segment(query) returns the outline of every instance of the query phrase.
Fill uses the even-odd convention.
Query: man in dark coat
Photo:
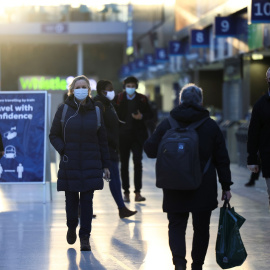
[[[248,167],[251,171],[255,173],[259,171],[258,157],[258,151],[260,158],[261,162],[262,174],[266,181],[269,198],[269,207],[270,205],[270,139],[269,141],[270,135],[270,91],[269,93],[270,85],[270,67],[266,73],[266,77],[268,84],[268,90],[267,94],[263,95],[255,104],[253,108],[248,133],[247,151],[248,153],[247,161]]]
[[[145,198],[141,196],[142,180],[142,171],[143,145],[148,136],[147,129],[145,123],[145,121],[152,118],[152,112],[148,100],[146,96],[136,92],[138,85],[138,80],[134,77],[129,77],[124,80],[124,84],[123,86],[125,90],[117,95],[115,99],[116,103],[116,111],[121,122],[119,134],[121,171],[122,187],[124,191],[124,202],[130,202],[129,192],[130,185],[129,182],[129,165],[130,151],[133,155],[134,169],[135,201],[139,202],[145,200]]]
[[[222,201],[226,196],[228,200],[231,198],[230,189],[231,181],[230,162],[223,135],[215,121],[209,118],[202,125],[197,128],[199,140],[199,151],[200,163],[202,171],[211,156],[211,162],[209,168],[203,176],[201,184],[198,189],[188,191],[163,189],[163,211],[167,213],[169,224],[169,243],[173,258],[173,262],[176,270],[182,270],[186,269],[186,258],[185,233],[189,215],[192,214],[194,232],[192,250],[192,257],[193,261],[192,266],[192,270],[202,270],[209,242],[209,228],[211,213],[218,206],[217,195],[217,181],[216,170],[223,190]],[[180,91],[180,104],[170,112],[170,116],[176,120],[181,127],[185,127],[206,117],[209,117],[209,113],[202,105],[202,89],[193,84],[188,84]],[[168,119],[164,119],[158,126],[151,137],[144,143],[144,149],[148,157],[152,158],[156,158],[160,142],[164,135],[171,127]]]

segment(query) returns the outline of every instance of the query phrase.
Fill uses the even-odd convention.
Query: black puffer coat
[[[68,106],[68,108],[65,119],[64,128],[62,134],[61,118],[64,105],[61,105],[58,109],[55,115],[50,132],[49,138],[51,143],[61,156],[58,174],[57,189],[59,191],[66,191],[83,192],[91,190],[98,190],[103,189],[103,168],[109,168],[109,156],[106,131],[101,113],[101,126],[98,130],[97,123],[97,117],[94,103],[88,96],[85,105],[81,105],[77,114],[78,105],[74,100],[74,95],[70,95],[65,102]]]
[[[259,150],[262,167],[262,171],[263,177],[268,178],[270,177],[270,97],[268,93],[261,97],[255,104],[253,108],[252,113],[251,119],[248,132],[248,136],[247,149],[248,154],[247,161],[248,165],[253,165],[258,164],[258,160],[257,155]]]
[[[119,123],[117,114],[110,100],[105,97],[105,96],[98,95],[93,99],[100,108],[101,112],[103,112],[103,118],[107,133],[108,143],[109,148],[110,158],[113,161],[119,161],[119,154],[118,156],[119,148]]]
[[[204,175],[201,186],[197,190],[191,191],[184,191],[163,189],[163,212],[190,212],[197,211],[212,210],[216,208],[218,204],[217,197],[217,180],[216,169],[218,174],[219,180],[222,186],[223,190],[230,190],[231,181],[230,162],[227,150],[225,144],[224,138],[218,126],[214,120],[209,119],[200,126],[197,130],[199,138],[199,152],[202,171],[205,166],[210,156],[212,156],[212,161],[208,170]],[[179,122],[180,126],[184,127],[209,115],[208,111],[202,107],[196,104],[183,104],[178,106],[170,112],[171,116]],[[156,158],[159,144],[166,131],[171,128],[168,119],[165,119],[156,129],[151,137],[144,143],[144,149],[148,157],[152,158]]]

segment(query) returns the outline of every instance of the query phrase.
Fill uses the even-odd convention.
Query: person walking
[[[266,76],[266,80],[268,84],[268,92],[259,99],[255,104],[253,108],[249,127],[248,131],[247,152],[248,153],[247,160],[247,166],[250,171],[254,173],[258,173],[259,169],[258,154],[259,153],[261,163],[262,175],[265,179],[266,182],[269,201],[269,208],[270,206],[270,150],[270,140],[269,142],[270,134],[270,90],[270,68],[267,69]]]
[[[145,123],[145,121],[152,118],[152,114],[147,97],[146,96],[136,92],[139,82],[137,78],[131,76],[126,78],[123,85],[124,91],[118,94],[115,99],[116,103],[116,111],[121,122],[119,134],[121,171],[122,187],[124,191],[124,202],[130,202],[130,198],[129,163],[130,153],[132,152],[133,156],[134,170],[135,202],[145,201],[147,199],[141,195],[142,183],[142,169],[143,149],[143,145],[148,136],[147,129]]]
[[[91,248],[89,240],[91,231],[92,223],[93,208],[92,204],[94,191],[103,189],[103,174],[106,179],[110,179],[110,174],[109,170],[110,162],[107,140],[106,129],[104,125],[102,115],[96,108],[93,101],[90,97],[91,90],[88,78],[83,75],[77,77],[71,82],[68,92],[68,97],[63,105],[59,107],[55,115],[51,128],[49,136],[51,143],[61,157],[58,174],[57,185],[57,191],[65,191],[66,203],[66,211],[67,225],[68,229],[66,239],[69,244],[74,244],[77,238],[76,231],[78,224],[78,209],[80,206],[80,228],[79,232],[81,251],[90,251]],[[100,125],[98,120],[100,118]]]
[[[99,106],[101,111],[103,114],[104,123],[106,128],[108,140],[109,151],[111,160],[109,169],[110,173],[111,180],[109,183],[110,190],[113,197],[117,205],[119,210],[119,214],[120,218],[124,218],[129,217],[136,214],[138,211],[131,211],[125,206],[121,192],[121,186],[119,170],[119,120],[113,105],[112,106],[112,101],[115,96],[115,91],[113,90],[113,86],[111,82],[107,80],[100,80],[97,84],[97,94],[94,99],[95,104]]]
[[[180,92],[179,105],[170,112],[170,117],[177,121],[178,125],[182,128],[188,128],[189,125],[205,118],[208,119],[196,129],[199,140],[199,153],[201,172],[209,161],[209,166],[207,170],[203,175],[201,184],[196,190],[181,190],[167,189],[163,188],[163,211],[167,213],[167,217],[169,222],[169,244],[172,254],[175,270],[185,270],[187,262],[186,259],[186,250],[185,233],[190,212],[193,219],[193,231],[194,229],[192,248],[192,270],[202,270],[209,243],[209,229],[211,214],[214,209],[218,207],[217,194],[217,181],[216,170],[222,187],[222,200],[231,198],[230,187],[233,183],[231,181],[230,162],[223,135],[216,122],[209,117],[209,111],[202,106],[203,98],[202,89],[194,84],[188,84],[183,87]],[[171,129],[170,121],[166,117],[157,127],[153,134],[144,144],[144,150],[149,158],[156,158],[161,140],[166,132]],[[177,150],[185,149],[182,143]],[[185,164],[190,161],[182,159]],[[182,181],[176,178],[175,181]]]

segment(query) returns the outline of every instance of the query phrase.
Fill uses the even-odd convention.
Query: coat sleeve
[[[144,114],[143,115],[143,120],[146,121],[144,120],[149,120],[153,118],[154,116],[153,112],[150,106],[148,98],[145,95],[145,98],[144,111],[140,113]]]
[[[65,105],[61,105],[58,109],[53,120],[52,125],[50,131],[49,138],[51,143],[56,150],[60,155],[63,155],[64,153],[65,144],[63,139],[62,132],[62,128],[61,121],[62,113],[64,106]]]
[[[159,144],[160,143],[162,138],[166,132],[170,127],[170,125],[167,119],[165,119],[159,124],[151,136],[145,141],[144,146],[144,150],[146,154],[149,158],[156,158],[157,156]]]
[[[261,129],[262,128],[261,117],[260,117],[258,105],[256,104],[253,109],[249,127],[248,132],[247,151],[248,155],[247,160],[247,164],[249,165],[253,165],[258,164],[258,158],[257,154],[259,149],[259,144]]]
[[[103,168],[109,168],[110,164],[110,157],[108,147],[108,143],[106,129],[104,124],[103,115],[101,112],[101,125],[97,133],[98,137],[99,144],[101,153],[102,164]]]
[[[230,190],[230,185],[234,184],[231,180],[230,161],[228,153],[226,146],[224,137],[219,127],[217,125],[217,131],[216,133],[214,145],[213,162],[217,171],[218,177],[220,182],[222,186],[222,189],[227,191]]]

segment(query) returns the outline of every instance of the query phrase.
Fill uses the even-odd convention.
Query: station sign
[[[144,56],[144,60],[145,66],[149,67],[150,66],[155,66],[155,58],[153,54],[145,54]]]
[[[168,57],[167,49],[165,48],[156,48],[155,53],[155,59],[157,63],[164,63],[168,62],[169,58]]]
[[[4,155],[0,160],[0,183],[19,182],[17,183],[30,182],[45,182],[46,148],[47,133],[46,129],[47,117],[47,92],[43,91],[38,92],[8,91],[0,91],[0,115],[1,125],[0,130],[2,137],[4,148]]]
[[[179,56],[184,55],[188,53],[188,46],[187,42],[180,41],[176,41],[174,40],[169,42],[169,55],[172,56]]]
[[[210,46],[209,29],[197,30],[199,29],[192,29],[191,32],[191,47],[195,48],[204,47],[208,47]]]
[[[251,22],[254,23],[270,23],[270,3],[269,1],[261,0],[252,0],[251,9]]]
[[[216,17],[215,20],[215,33],[216,37],[234,37],[242,34],[247,33],[247,20],[239,17],[228,16],[226,17]]]
[[[67,33],[68,31],[68,24],[66,23],[47,23],[45,24],[41,24],[41,31],[42,33],[51,34],[58,34]]]

